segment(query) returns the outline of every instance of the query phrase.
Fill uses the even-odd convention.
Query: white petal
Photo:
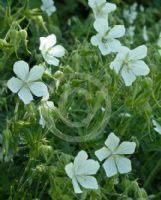
[[[65,166],[65,171],[68,176],[68,177],[72,179],[74,176],[74,167],[73,163],[70,163]]]
[[[96,174],[100,166],[98,162],[98,161],[93,160],[91,159],[87,159],[89,160],[85,160],[85,162],[79,164],[79,168],[76,168],[80,170],[76,171],[76,174],[83,175],[92,175]]]
[[[26,61],[21,60],[16,62],[15,63],[13,67],[13,70],[14,72],[20,79],[25,80],[26,80],[26,79],[28,76],[29,71],[29,67],[28,63],[24,62]]]
[[[20,98],[24,103],[25,104],[29,104],[33,99],[33,97],[29,89],[30,88],[23,87],[23,89],[22,87],[18,93],[18,95]]]
[[[124,157],[118,156],[117,155],[115,159],[116,163],[119,173],[121,173],[121,174],[130,172],[132,170],[131,165],[131,161],[128,159]]]
[[[107,177],[110,177],[116,175],[118,173],[114,158],[113,157],[112,155],[111,157],[106,160],[103,165],[103,167],[105,170]]]
[[[94,23],[93,25],[96,31],[102,35],[103,36],[104,36],[106,32],[107,32],[109,28],[108,25],[108,21],[106,19],[102,18],[97,18]]]
[[[41,79],[42,76],[44,71],[45,70],[43,66],[39,66],[38,65],[34,66],[30,71],[29,74],[28,81],[34,81],[40,79]]]
[[[121,44],[119,40],[115,39],[111,39],[113,40],[109,41],[108,45],[112,53],[113,52],[119,52],[121,48]]]
[[[51,55],[50,55],[47,53],[43,54],[45,53],[42,54],[46,62],[51,65],[58,66],[59,64],[59,60]]]
[[[32,84],[31,82],[30,89],[34,95],[38,97],[42,97],[43,95],[43,97],[48,96],[48,91],[47,87],[44,83],[40,82],[33,82]]]
[[[144,61],[140,60],[137,60],[139,61],[135,61],[132,65],[131,64],[132,70],[136,76],[140,76],[140,75],[144,76],[148,74],[149,74],[150,70],[149,68]]]
[[[106,44],[101,42],[98,46],[99,46],[100,52],[101,50],[102,55],[105,55],[103,56],[107,55],[112,52],[110,47],[109,46],[107,42]]]
[[[134,142],[122,142],[117,149],[115,153],[118,154],[133,154],[134,152],[136,147],[136,143]]]
[[[115,58],[113,62],[111,62],[110,67],[112,69],[114,69],[117,74],[118,74],[120,70],[127,55],[128,51],[128,49],[123,50],[125,49],[121,47],[120,51]]]
[[[98,33],[97,35],[96,35],[92,37],[91,38],[91,44],[94,46],[98,46],[101,41],[101,39]]]
[[[74,192],[77,194],[82,193],[82,190],[80,188],[76,178],[74,178],[73,177],[72,182],[74,188]]]
[[[158,121],[152,120],[152,122],[154,126],[154,130],[160,134],[161,134],[161,127],[159,123],[157,122]]]
[[[146,57],[147,53],[147,47],[145,45],[141,45],[143,46],[140,46],[130,51],[130,58],[133,60],[144,59],[142,58]]]
[[[82,171],[81,171],[85,164],[88,157],[88,154],[84,151],[82,149],[82,152],[81,150],[75,158],[74,161],[74,165],[75,173],[78,174],[79,174],[80,171],[80,175]]]
[[[104,159],[108,158],[108,156],[112,153],[107,149],[109,148],[104,147],[100,149],[96,151],[95,150],[95,154],[100,161],[104,160]]]
[[[124,66],[123,69],[121,71],[121,75],[124,81],[126,86],[131,86],[134,81],[136,80],[136,76],[135,75],[132,71],[133,70],[128,71],[130,70],[126,70],[126,69]]]
[[[7,86],[13,93],[17,93],[20,89],[22,87],[23,83],[20,79],[14,77],[12,78],[9,80],[8,79]]]
[[[108,3],[105,4],[105,8],[106,8],[108,13],[112,12],[116,10],[116,4],[106,2]]]
[[[60,45],[57,45],[53,47],[49,53],[53,56],[56,57],[60,57],[64,56],[65,52],[65,51],[64,47]]]
[[[46,37],[40,37],[40,45],[39,50],[44,51],[42,50],[46,50],[52,47],[56,44],[56,36],[53,34],[50,35]]]
[[[107,139],[106,138],[105,144],[108,148],[109,150],[113,152],[114,151],[115,151],[118,146],[118,145],[120,141],[120,140],[114,133],[110,133],[110,134]]]
[[[96,5],[98,7],[107,2],[105,1],[107,0],[88,0],[88,4],[91,8],[95,9]]]
[[[119,38],[125,35],[125,27],[122,25],[116,25],[110,30],[108,35],[113,38]]]
[[[92,189],[98,189],[98,186],[97,181],[94,177],[90,176],[83,176],[85,177],[81,176],[83,177],[79,176],[81,177],[77,177],[77,179],[81,186],[85,187],[83,188]]]

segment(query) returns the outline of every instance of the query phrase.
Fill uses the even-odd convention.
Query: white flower
[[[50,35],[46,37],[40,37],[40,45],[39,50],[41,50],[41,52],[43,56],[43,57],[48,64],[56,66],[60,65],[59,64],[59,60],[57,59],[65,55],[65,48],[60,45],[55,45],[56,43],[56,36],[53,34]]]
[[[98,189],[98,186],[97,181],[92,175],[96,174],[99,168],[99,164],[98,162],[91,159],[88,159],[88,156],[86,152],[84,151],[80,151],[74,160],[74,163],[70,163],[65,166],[65,170],[69,178],[72,179],[72,183],[74,188],[75,193],[82,193],[82,191],[79,185],[79,184],[83,187],[87,189]]]
[[[107,21],[108,15],[109,13],[115,10],[116,10],[116,6],[115,4],[106,2],[106,0],[88,0],[88,3],[89,5],[92,9],[94,13],[96,19],[97,18],[106,18]]]
[[[127,29],[127,35],[131,37],[134,37],[135,33],[135,31],[136,27],[134,26],[129,26]]]
[[[33,99],[33,97],[32,92],[35,96],[40,97],[44,97],[48,95],[48,91],[47,87],[42,81],[38,81],[40,78],[41,80],[44,71],[44,67],[42,66],[34,66],[29,72],[29,64],[22,60],[17,62],[16,62],[13,67],[13,70],[15,74],[16,74],[18,78],[12,77],[7,83],[8,88],[14,93],[18,93],[19,98],[26,104],[29,104]]]
[[[51,101],[47,101],[45,100],[39,107],[39,112],[40,116],[39,123],[42,127],[43,129],[45,127],[46,123],[46,122],[42,114],[43,111],[42,110],[46,109],[44,110],[49,111],[53,109],[54,107],[54,103]]]
[[[146,76],[150,71],[148,67],[144,61],[142,60],[147,54],[147,47],[144,45],[143,45],[131,50],[126,47],[122,47],[113,62],[110,64],[110,68],[113,69],[114,69],[117,74],[120,72],[122,77],[124,81],[126,86],[130,86],[135,81],[137,76]]]
[[[153,126],[154,126],[154,130],[160,134],[161,134],[161,126],[156,120],[152,120]]]
[[[42,0],[41,10],[46,12],[48,15],[49,16],[53,15],[51,14],[54,13],[56,10],[56,6],[55,8],[53,0]]]
[[[144,41],[148,41],[149,37],[148,36],[147,28],[144,24],[143,28],[143,32],[142,33]]]
[[[120,140],[114,133],[111,133],[106,140],[105,143],[106,146],[96,151],[95,154],[98,158],[101,161],[105,160],[104,164],[103,162],[103,167],[105,170],[107,176],[110,177],[117,174],[118,172],[122,174],[130,172],[132,168],[131,167],[131,161],[123,156],[124,155],[133,154],[135,150],[136,144],[133,142],[122,142],[119,146]]]
[[[94,36],[91,39],[91,41],[92,45],[97,46],[100,50],[102,54],[102,55],[106,55],[112,52],[118,52],[121,47],[121,43],[116,39],[122,37],[125,33],[125,29],[123,25],[116,25],[112,28],[109,28],[107,20],[103,19],[97,19],[94,23],[94,27],[98,33]]]

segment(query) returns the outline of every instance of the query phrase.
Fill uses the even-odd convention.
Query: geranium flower
[[[41,52],[43,56],[43,57],[48,64],[56,66],[60,65],[59,64],[59,60],[57,59],[65,55],[65,48],[60,45],[55,45],[56,43],[56,36],[53,34],[50,35],[46,37],[40,37],[40,45],[39,50],[41,50]]]
[[[122,155],[131,154],[133,154],[135,150],[136,144],[133,142],[122,142],[119,146],[120,140],[114,133],[111,133],[106,140],[105,143],[106,146],[95,152],[95,154],[100,161],[106,160],[104,161],[103,167],[105,170],[107,176],[110,177],[117,174],[118,172],[121,174],[127,173],[131,171],[131,161],[127,158]]]
[[[96,19],[97,18],[106,18],[107,21],[108,15],[109,13],[115,10],[116,10],[116,6],[115,4],[106,2],[106,0],[88,0],[88,3],[89,5],[92,9],[94,13]]]
[[[161,134],[161,126],[157,121],[153,119],[152,121],[154,128],[154,129],[157,133]]]
[[[97,181],[92,175],[96,174],[99,168],[99,164],[98,162],[91,159],[88,159],[88,156],[86,152],[82,150],[78,154],[75,158],[74,161],[74,163],[70,163],[65,166],[65,170],[69,178],[72,179],[72,183],[74,188],[75,193],[82,193],[82,191],[80,187],[80,185],[85,188],[90,189],[98,189],[98,186]]]
[[[124,81],[126,86],[130,86],[135,81],[137,76],[147,76],[145,75],[149,74],[150,70],[146,64],[142,59],[146,57],[147,53],[147,47],[144,45],[143,45],[131,50],[126,47],[122,47],[114,60],[110,65],[110,68],[116,70],[114,71],[118,74],[120,72],[122,77]]]
[[[44,71],[44,67],[42,66],[34,66],[29,72],[29,64],[22,60],[17,62],[16,62],[13,67],[13,70],[15,74],[16,74],[18,78],[14,77],[11,78],[7,83],[8,88],[14,93],[18,93],[19,98],[26,104],[29,104],[33,99],[33,97],[32,92],[35,96],[40,97],[44,97],[48,95],[48,91],[47,86],[42,82],[37,80],[41,79],[42,76]]]
[[[106,55],[112,52],[118,52],[121,47],[121,43],[115,38],[119,38],[122,37],[125,33],[125,29],[123,25],[116,25],[112,28],[109,28],[107,20],[103,19],[97,19],[94,23],[94,27],[98,33],[94,36],[91,38],[91,42],[94,46],[98,46],[102,54],[102,55]]]
[[[56,6],[55,8],[53,0],[42,0],[41,10],[46,12],[48,15],[49,16],[51,16],[56,10]]]

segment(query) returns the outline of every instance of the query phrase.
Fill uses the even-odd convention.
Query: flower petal
[[[108,156],[112,153],[107,149],[109,148],[104,147],[100,149],[96,151],[95,150],[95,154],[100,161],[104,160],[104,159],[108,158]]]
[[[91,175],[96,174],[100,166],[98,162],[99,161],[91,160],[93,159],[89,159],[85,161],[85,163],[84,161],[82,165],[80,162],[78,174],[81,175],[81,174],[86,175]],[[77,175],[77,170],[76,173]]]
[[[113,61],[112,63],[111,61],[110,68],[113,69],[114,69],[117,74],[118,74],[120,70],[127,55],[129,51],[129,49],[125,47],[121,47],[120,51],[117,55]]]
[[[29,89],[30,88],[22,87],[18,93],[19,98],[25,103],[23,104],[29,104],[33,99],[33,97]]]
[[[133,154],[135,150],[136,146],[136,143],[134,142],[122,142],[116,150],[116,152],[114,153],[119,154]]]
[[[28,81],[34,81],[40,79],[41,79],[42,76],[44,71],[45,70],[43,66],[39,66],[37,65],[35,66],[30,70],[28,78]]]
[[[110,30],[108,35],[113,38],[119,38],[125,35],[125,29],[124,25],[116,25]]]
[[[135,62],[131,65],[132,69],[132,70],[136,76],[140,76],[140,75],[144,76],[148,74],[149,74],[150,70],[149,68],[144,61],[140,60],[139,60]]]
[[[60,45],[56,45],[56,46],[52,48],[49,52],[51,55],[59,58],[63,56],[64,56],[65,52],[65,51],[64,47]]]
[[[75,194],[76,193],[77,194],[82,193],[82,191],[79,186],[78,182],[76,178],[73,178],[72,181],[73,186]]]
[[[108,148],[109,150],[113,152],[114,151],[115,151],[118,146],[118,145],[120,141],[120,140],[114,133],[110,133],[110,134],[107,139],[106,138],[105,144]]]
[[[84,176],[84,177],[82,176],[78,176],[77,179],[81,186],[85,187],[83,188],[92,189],[98,189],[98,184],[96,178],[95,178],[91,176]]]
[[[107,32],[109,28],[108,25],[108,21],[106,19],[102,18],[97,18],[94,23],[93,25],[96,31],[102,35],[103,36],[104,36],[106,32]]]
[[[161,127],[159,123],[155,120],[152,120],[153,126],[154,126],[154,130],[160,134],[161,134]]]
[[[112,53],[113,52],[119,52],[121,48],[121,44],[119,40],[115,39],[111,39],[113,40],[109,41],[108,45]]]
[[[105,7],[108,13],[112,12],[116,10],[116,4],[112,3],[108,3],[108,1],[105,5]]]
[[[91,43],[93,46],[97,46],[101,43],[100,42],[101,39],[99,34],[96,35],[91,37]]]
[[[103,165],[103,167],[105,170],[107,177],[111,177],[118,173],[114,158],[113,157],[112,155],[111,157],[106,160]]]
[[[124,81],[126,86],[131,86],[134,81],[136,80],[136,76],[135,75],[132,71],[131,69],[130,71],[125,68],[127,67],[123,67],[123,69],[121,71],[121,75]]]
[[[15,63],[13,67],[13,70],[14,72],[20,79],[25,80],[27,79],[29,71],[29,67],[28,63],[24,62],[26,61],[21,60],[16,62]]]
[[[44,51],[42,50],[47,50],[52,47],[56,44],[56,36],[53,34],[50,35],[46,37],[40,37],[40,45],[39,50]]]
[[[129,53],[131,59],[133,60],[144,59],[142,58],[146,57],[147,53],[147,47],[144,45],[142,45],[130,51],[130,55]]]
[[[81,150],[75,158],[74,161],[74,168],[76,173],[79,174],[80,171],[80,173],[83,171],[81,171],[85,164],[87,160],[88,156],[88,155],[85,151]]]
[[[98,0],[100,1],[96,0],[88,0],[88,5],[93,9],[95,9],[95,7],[98,7],[107,2],[105,1],[107,0]]]
[[[30,89],[34,95],[38,97],[42,97],[43,95],[43,97],[48,96],[48,91],[47,87],[44,83],[40,82],[33,82],[32,84],[31,82]]]
[[[70,163],[65,166],[65,171],[68,176],[68,177],[72,179],[74,176],[74,167],[73,163]]]
[[[110,48],[108,43],[101,43],[103,42],[99,43],[99,45],[98,45],[100,50],[102,54],[103,56],[104,54],[104,56],[109,54],[110,52],[111,54],[111,48]]]
[[[22,87],[23,83],[20,79],[13,77],[12,78],[8,80],[7,85],[7,86],[13,93],[17,93],[20,89]]]
[[[43,56],[46,62],[51,65],[58,66],[59,64],[59,60],[51,55],[50,55],[47,53],[42,53]]]
[[[116,156],[115,160],[116,162],[116,163],[119,173],[121,173],[121,174],[130,172],[132,170],[131,165],[131,161],[128,159],[124,157],[120,156]]]

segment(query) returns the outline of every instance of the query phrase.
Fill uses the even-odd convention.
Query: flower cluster
[[[135,142],[122,142],[120,145],[120,139],[113,133],[111,133],[106,140],[105,143],[106,146],[96,151],[95,152],[96,157],[101,161],[105,160],[104,164],[103,162],[103,167],[105,170],[107,177],[111,177],[119,173],[122,174],[130,172],[132,169],[130,160],[123,155],[126,155],[133,154],[135,150],[136,146]],[[91,159],[87,159],[88,157],[87,153],[84,151],[80,151],[74,160],[74,163],[70,163],[65,166],[65,170],[69,178],[72,179],[72,183],[74,188],[75,193],[82,193],[82,191],[79,185],[80,185],[84,188],[89,189],[98,189],[98,187],[97,180],[92,176],[90,175],[95,175],[97,172],[100,166],[98,162]]]
[[[8,88],[14,93],[18,93],[19,98],[25,103],[23,104],[29,104],[33,99],[33,94],[38,97],[42,97],[48,100],[49,96],[49,95],[47,87],[41,80],[42,77],[45,70],[45,67],[40,65],[36,65],[30,70],[29,71],[29,66],[27,62],[20,60],[22,61],[18,61],[14,64],[13,69],[14,73],[16,74],[18,78],[14,77],[11,78],[7,83]],[[65,53],[65,49],[60,45],[55,45],[56,43],[56,35],[52,34],[46,37],[40,37],[40,45],[39,50],[40,48],[43,57],[47,63],[51,65],[58,66],[59,62],[58,58],[62,57]],[[41,117],[40,123],[42,124],[42,119]]]
[[[98,47],[104,56],[110,53],[118,53],[116,57],[112,63],[110,64],[110,68],[114,70],[117,74],[121,74],[126,86],[131,86],[134,81],[135,81],[137,76],[144,76],[148,75],[150,71],[148,67],[144,61],[142,59],[146,57],[147,53],[147,47],[144,45],[138,47],[132,50],[131,51],[128,47],[122,46],[118,38],[122,37],[125,33],[125,29],[123,25],[116,25],[110,29],[108,19],[108,14],[116,9],[116,8],[117,7],[112,4],[106,3],[106,1],[104,0],[100,1],[96,0],[89,0],[89,5],[92,9],[94,13],[95,18],[94,27],[97,32],[97,34],[91,38],[91,44]],[[129,13],[127,16],[132,16],[131,23],[136,19],[137,13],[134,11],[136,10],[136,5],[131,8],[131,12],[134,14]],[[105,13],[105,9],[106,11],[106,16]]]
[[[115,25],[115,26],[111,28],[109,25],[108,20],[108,14],[115,10],[116,9],[116,5],[115,4],[107,3],[105,0],[101,1],[94,0],[90,0],[89,3],[89,5],[92,9],[94,13],[95,18],[94,27],[97,32],[97,34],[91,38],[91,41],[92,45],[97,46],[100,50],[102,54],[102,55],[106,55],[112,52],[119,52],[119,50],[121,46],[121,44],[117,39],[121,37],[125,34],[125,29],[123,25]]]

